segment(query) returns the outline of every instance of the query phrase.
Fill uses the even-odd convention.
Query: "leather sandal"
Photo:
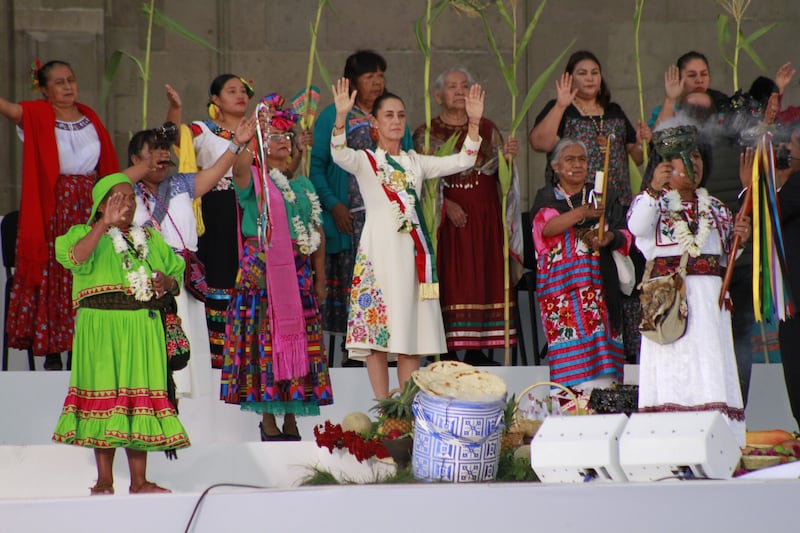
[[[114,495],[114,489],[112,485],[100,485],[96,484],[96,485],[90,488],[90,496],[107,495]]]
[[[136,489],[132,486],[129,487],[129,494],[145,494],[168,493],[173,492],[169,489],[159,486],[155,483],[147,481]]]

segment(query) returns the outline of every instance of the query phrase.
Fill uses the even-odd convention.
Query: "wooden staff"
[[[736,254],[741,240],[739,235],[735,235],[733,241],[731,249],[729,253],[727,267],[721,288],[718,302],[721,310],[723,308],[725,297],[732,279],[733,272],[736,259]],[[749,215],[752,209],[752,189],[755,185],[751,182],[751,186],[747,188],[742,205],[736,216],[737,221],[744,217]]]
[[[602,187],[600,192],[601,202],[605,203],[607,190],[608,178],[608,173],[611,141],[615,138],[614,134],[610,134],[606,139],[605,154],[604,167],[603,172]],[[605,217],[605,209],[604,209],[599,221],[598,240],[602,241],[604,235]]]

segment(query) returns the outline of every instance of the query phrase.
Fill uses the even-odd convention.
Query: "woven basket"
[[[741,458],[742,467],[747,470],[756,470],[773,466],[781,463],[782,459],[780,456],[772,456],[762,455],[758,456],[754,455],[743,455]]]
[[[589,414],[585,406],[582,406],[578,398],[572,390],[560,384],[549,381],[541,381],[533,384],[524,389],[518,396],[514,412],[514,424],[518,425],[523,418],[520,414],[520,404],[525,397],[526,399],[529,392],[538,387],[545,386],[558,388],[565,392],[571,399],[576,408],[572,410],[562,411],[563,415],[578,416]],[[542,419],[525,419],[532,420],[535,429],[534,434],[545,421]]]

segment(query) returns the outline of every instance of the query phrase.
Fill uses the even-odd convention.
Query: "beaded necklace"
[[[599,115],[600,119],[599,127],[594,116],[590,114],[574,101],[573,103],[575,106],[583,116],[589,118],[592,123],[597,134],[595,141],[600,149],[600,153],[604,155],[608,139],[604,132],[604,111]]]

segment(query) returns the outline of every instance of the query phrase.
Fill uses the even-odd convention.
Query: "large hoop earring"
[[[219,107],[215,104],[212,102],[210,102],[207,109],[209,117],[213,120],[215,120],[219,119],[221,113]]]

